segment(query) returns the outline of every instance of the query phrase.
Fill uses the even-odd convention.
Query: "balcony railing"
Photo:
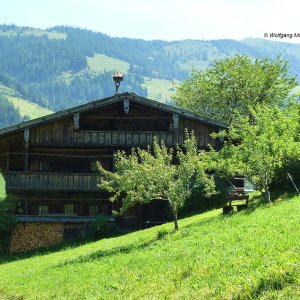
[[[31,172],[9,171],[6,175],[6,189],[23,190],[45,190],[80,191],[78,190],[87,191],[100,191],[97,185],[100,181],[101,176],[99,174],[85,173],[59,173]]]
[[[47,144],[82,145],[119,146],[130,146],[128,147],[138,146],[145,147],[153,144],[155,136],[160,144],[163,140],[166,146],[175,146],[176,142],[174,138],[174,134],[169,132],[124,132],[102,131],[69,131],[63,134],[54,134],[51,132],[46,132],[46,131],[42,134],[36,133],[31,135],[31,144]]]

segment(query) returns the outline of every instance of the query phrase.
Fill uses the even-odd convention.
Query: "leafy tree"
[[[267,202],[270,202],[270,186],[274,178],[277,169],[282,167],[290,159],[300,159],[300,137],[299,124],[300,118],[299,109],[295,106],[283,110],[266,104],[262,104],[248,110],[251,115],[246,118],[239,117],[239,126],[231,126],[228,132],[223,132],[215,135],[227,138],[223,147],[219,153],[212,151],[215,159],[215,167],[218,172],[226,176],[231,176],[235,174],[242,174],[254,184],[255,188],[264,194]],[[248,122],[251,117],[252,123]]]
[[[174,154],[172,149],[168,149],[163,145],[160,146],[155,140],[152,150],[149,146],[147,150],[138,149],[133,149],[131,154],[127,155],[123,152],[119,151],[116,155],[116,168],[115,173],[107,171],[99,164],[98,166],[99,170],[103,175],[103,179],[99,185],[99,187],[113,194],[110,199],[112,201],[122,198],[122,206],[119,213],[123,214],[128,208],[138,203],[148,203],[155,199],[165,199],[169,202],[173,217],[175,230],[178,230],[178,220],[177,215],[180,208],[191,194],[193,187],[199,184],[203,184],[208,195],[214,191],[214,183],[211,177],[205,173],[208,166],[207,161],[207,155],[203,152],[198,152],[195,139],[193,136],[186,139],[184,145],[184,151],[178,148],[176,156],[178,164],[173,164]]]
[[[239,115],[248,116],[250,113],[249,108],[256,104],[265,103],[272,105],[280,106],[287,102],[286,99],[291,97],[290,92],[297,84],[296,79],[288,75],[288,62],[279,58],[273,60],[266,58],[262,58],[252,59],[246,56],[236,55],[235,56],[216,61],[211,67],[203,71],[192,70],[190,77],[179,84],[173,97],[176,104],[195,113],[227,122],[230,124],[237,119]]]

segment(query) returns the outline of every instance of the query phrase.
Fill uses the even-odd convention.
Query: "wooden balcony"
[[[50,131],[44,131],[42,135],[36,132],[31,136],[31,144],[40,144],[47,145],[51,144],[68,145],[83,145],[106,146],[111,146],[132,147],[136,146],[145,147],[153,144],[154,138],[156,137],[160,144],[163,140],[165,144],[168,147],[177,145],[176,144],[173,132],[159,132],[155,131],[147,132],[142,132],[98,131],[68,131],[63,134],[54,134]]]
[[[6,190],[24,190],[28,191],[33,190],[48,190],[71,191],[102,191],[96,186],[100,181],[101,177],[99,174],[87,173],[62,173],[28,172],[14,171],[10,171],[6,173]]]

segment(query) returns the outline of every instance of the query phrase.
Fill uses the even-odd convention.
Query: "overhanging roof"
[[[155,108],[171,113],[176,113],[180,116],[200,122],[222,128],[227,128],[228,126],[225,122],[218,121],[194,114],[186,110],[176,107],[171,106],[163,103],[139,96],[134,93],[130,93],[126,92],[121,94],[115,94],[114,96],[94,101],[75,107],[61,111],[42,117],[20,123],[15,125],[0,129],[0,137],[2,137],[12,133],[20,131],[25,128],[35,127],[39,125],[66,117],[75,113],[80,113],[92,110],[96,108],[100,108],[126,99],[147,106]]]

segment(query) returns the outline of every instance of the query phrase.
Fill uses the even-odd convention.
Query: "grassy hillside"
[[[87,61],[88,65],[90,71],[98,73],[119,71],[124,73],[124,74],[128,73],[130,65],[128,62],[124,61],[104,55],[96,53],[93,57],[87,57]],[[172,92],[173,86],[170,80],[166,80],[154,78],[144,77],[144,82],[141,87],[146,87],[148,91],[148,97],[151,99],[160,101],[164,102],[171,99]],[[124,79],[126,81],[126,74]]]
[[[129,69],[130,65],[129,63],[118,59],[114,58],[101,54],[95,53],[96,54],[92,57],[87,57],[87,63],[90,70],[96,72],[102,72],[119,71],[125,73],[127,73]]]
[[[50,40],[61,39],[65,39],[67,38],[67,34],[59,32],[55,30],[53,30],[47,29],[49,30],[35,28],[27,27],[16,27],[13,29],[4,31],[0,26],[0,36],[14,37],[18,35],[23,36],[27,36],[32,35],[38,37],[47,36]]]
[[[37,104],[28,101],[19,97],[10,96],[6,96],[7,99],[11,101],[14,105],[14,106],[19,108],[21,116],[27,115],[32,119],[33,119],[47,115],[53,113],[53,111],[49,109],[43,107]]]
[[[300,224],[299,220],[300,206],[300,196],[286,201],[225,217],[221,216],[218,210],[195,216],[180,221],[181,230],[173,234],[173,224],[168,224],[115,238],[106,239],[80,246],[46,254],[35,255],[25,258],[10,257],[7,262],[3,259],[0,268],[0,294],[3,299],[56,299],[261,299],[300,299]]]
[[[44,116],[52,113],[54,112],[49,109],[45,108],[35,103],[29,101],[20,97],[17,91],[4,85],[0,83],[0,95],[3,95],[7,100],[11,101],[14,105],[14,106],[19,108],[20,114],[22,116],[26,115],[30,117],[32,119]]]
[[[146,77],[144,79],[144,84],[142,84],[142,86],[147,88],[148,93],[148,97],[151,99],[156,100],[163,102],[164,102],[171,99],[171,96],[174,90],[174,88],[171,81],[169,80],[165,80]]]

